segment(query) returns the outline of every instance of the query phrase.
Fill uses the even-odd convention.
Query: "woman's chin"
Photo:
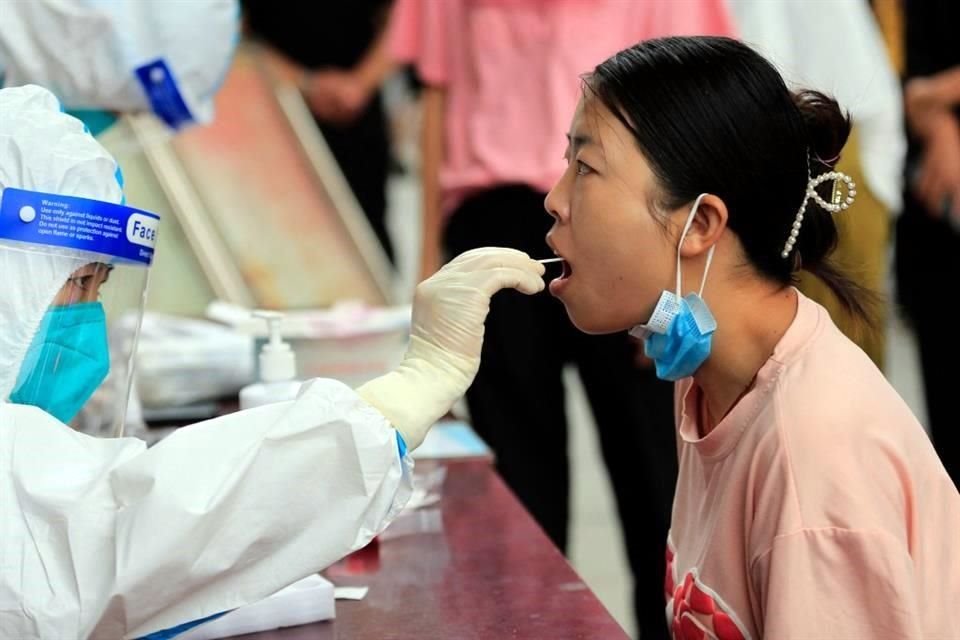
[[[574,326],[581,332],[592,335],[604,335],[624,332],[634,327],[636,323],[622,321],[602,313],[602,309],[593,308],[585,309],[578,305],[563,300],[569,318]]]

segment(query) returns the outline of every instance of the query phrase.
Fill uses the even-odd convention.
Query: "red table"
[[[386,540],[332,567],[327,574],[338,586],[369,585],[369,593],[363,601],[337,601],[335,621],[241,636],[245,640],[403,640],[407,639],[468,640],[514,638],[527,640],[624,639],[629,638],[519,503],[488,463],[478,461],[449,463],[441,502],[442,532],[418,533]]]

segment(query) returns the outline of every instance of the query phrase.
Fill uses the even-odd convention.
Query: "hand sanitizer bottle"
[[[295,356],[289,344],[281,340],[280,325],[283,318],[283,313],[267,311],[255,311],[253,315],[266,321],[268,326],[269,340],[262,348],[259,355],[260,382],[249,385],[241,389],[239,396],[240,409],[243,410],[281,401],[292,400],[297,396],[302,382],[296,379],[296,363]]]

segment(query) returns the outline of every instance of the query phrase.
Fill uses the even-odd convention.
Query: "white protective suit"
[[[0,86],[41,85],[55,93],[67,109],[124,112],[151,111],[152,106],[134,69],[158,58],[165,60],[195,121],[207,124],[213,117],[214,97],[226,75],[239,38],[240,10],[237,0],[1,0],[0,12],[0,75],[5,77]]]
[[[298,398],[185,427],[150,449],[137,439],[98,439],[74,431],[37,407],[13,404],[8,399],[27,345],[58,287],[77,265],[76,258],[7,251],[0,267],[0,572],[0,638],[60,640],[136,638],[258,601],[365,545],[389,523],[410,495],[411,459],[401,458],[398,432],[411,450],[419,444],[431,424],[448,410],[475,376],[490,295],[507,286],[532,294],[543,289],[543,267],[517,251],[486,249],[463,255],[417,289],[411,347],[399,369],[354,391],[332,380],[306,382]],[[119,202],[121,195],[114,161],[75,119],[60,112],[55,97],[36,86],[0,90],[0,197],[10,187]]]

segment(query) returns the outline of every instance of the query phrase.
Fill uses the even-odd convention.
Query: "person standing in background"
[[[809,3],[798,0],[728,0],[741,37],[777,66],[789,84],[817,89],[832,96],[852,115],[854,128],[836,166],[858,184],[857,204],[846,215],[838,217],[839,245],[832,259],[847,269],[859,285],[880,293],[886,286],[891,214],[900,212],[902,175],[906,143],[902,129],[902,98],[898,78],[887,55],[883,39],[868,4],[862,0],[824,0],[817,4],[830,15],[830,28],[825,28],[821,11],[811,11]],[[884,365],[886,304],[873,308],[875,329],[871,329],[845,311],[843,305],[822,281],[802,272],[799,288],[807,295],[826,307],[839,328],[865,351],[882,371]]]
[[[521,249],[535,257],[552,255],[544,239],[551,222],[542,209],[546,193],[564,171],[565,130],[580,94],[580,76],[614,52],[648,37],[682,34],[730,34],[731,24],[723,0],[625,2],[620,0],[398,0],[391,19],[390,49],[397,62],[413,64],[424,86],[422,138],[423,222],[422,276],[434,272],[444,254],[456,254],[472,247],[492,245]],[[498,471],[558,547],[566,551],[569,520],[570,478],[563,370],[567,364],[576,364],[596,421],[600,445],[616,499],[635,587],[634,608],[643,639],[667,638],[662,596],[666,540],[677,470],[671,385],[657,379],[652,367],[636,364],[637,346],[625,334],[591,337],[575,331],[559,301],[542,295],[528,301],[505,295],[494,302],[488,321],[483,366],[467,397],[473,425],[496,453]]]
[[[394,249],[386,227],[386,189],[391,153],[388,121],[382,102],[380,86],[393,69],[386,49],[385,26],[392,0],[352,0],[348,2],[316,3],[271,2],[267,0],[242,0],[246,24],[249,31],[306,70],[301,88],[318,126],[388,257],[394,262]]]
[[[949,334],[953,320],[943,296],[951,294],[960,278],[960,47],[956,35],[956,26],[960,21],[960,4],[952,0],[925,0],[905,3],[906,51],[905,107],[909,144],[903,215],[898,220],[896,232],[896,261],[898,297],[914,327],[919,345],[930,432],[937,451],[955,484],[960,485],[960,436],[953,411],[952,398],[955,388],[953,371],[960,353],[960,344]]]

